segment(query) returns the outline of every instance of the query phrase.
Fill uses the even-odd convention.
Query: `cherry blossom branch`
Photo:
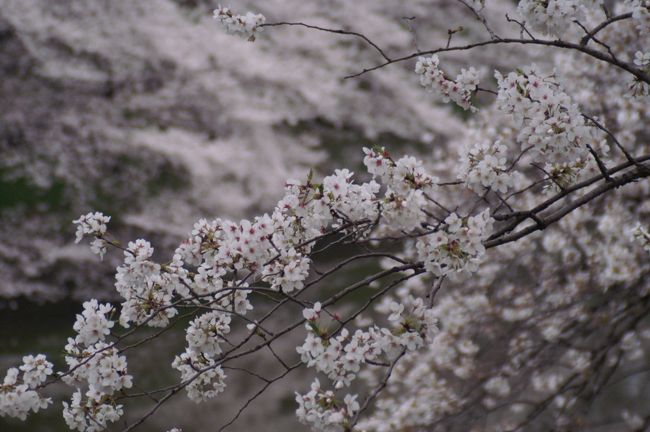
[[[499,37],[491,28],[488,24],[487,20],[484,15],[480,13],[471,5],[465,0],[456,0],[469,10],[476,19],[481,23],[492,39],[499,39]]]
[[[568,196],[572,193],[589,186],[603,179],[603,175],[601,174],[565,188],[564,190],[530,210],[515,213],[515,220],[511,223],[500,229],[491,235],[487,241],[490,241],[502,236],[516,228],[522,222],[533,215],[545,210],[558,201]],[[632,159],[632,162],[629,161],[618,165],[606,171],[608,175],[612,175],[633,166],[637,166],[638,171],[646,170],[645,165],[638,165],[650,160],[650,155],[641,157]]]
[[[610,25],[618,21],[624,20],[632,18],[632,12],[629,13],[621,14],[607,19],[595,27],[584,36],[580,41],[580,45],[586,46],[590,39],[594,39],[594,36],[599,32]]]
[[[372,401],[378,397],[381,392],[387,385],[392,375],[393,371],[395,367],[399,361],[406,353],[406,349],[402,349],[400,353],[396,357],[390,364],[387,371],[382,380],[376,388],[369,394],[361,405],[360,408],[348,426],[348,430],[352,431],[354,427],[358,422],[362,413],[367,409]]]
[[[282,379],[286,376],[292,371],[301,366],[303,366],[301,362],[287,368],[283,373],[276,377],[270,380],[266,380],[265,384],[249,398],[246,401],[238,410],[236,414],[222,426],[218,430],[218,432],[222,432],[237,421],[246,409],[259,397],[274,383]]]
[[[561,40],[526,39],[504,38],[489,40],[467,44],[462,46],[444,47],[419,52],[392,59],[371,67],[365,68],[360,72],[345,76],[344,79],[352,79],[382,68],[392,64],[399,63],[425,55],[430,55],[448,52],[468,51],[474,49],[488,46],[507,45],[535,45],[545,47],[552,47],[577,51],[603,62],[608,63],[631,74],[643,82],[650,84],[650,76],[646,73],[630,64],[616,59],[614,59],[600,51],[578,44]]]
[[[553,213],[545,217],[538,217],[537,223],[514,233],[500,237],[496,237],[485,242],[485,247],[489,248],[515,241],[539,230],[543,230],[550,225],[558,221],[571,212],[576,209],[598,197],[612,190],[640,179],[645,178],[650,176],[650,168],[640,169],[636,168],[633,172],[623,174],[600,186]]]
[[[338,29],[325,28],[300,22],[277,22],[273,23],[266,23],[259,26],[260,27],[296,26],[298,26],[314,30],[331,33],[345,35],[353,36],[361,39],[373,48],[387,61],[391,61],[391,58],[387,56],[384,50],[366,36],[357,32]]]

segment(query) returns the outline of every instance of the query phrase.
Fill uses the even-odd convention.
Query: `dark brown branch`
[[[487,22],[487,19],[478,11],[471,5],[464,0],[456,0],[459,2],[469,10],[480,23],[481,23],[492,39],[499,39],[499,37],[490,27]]]
[[[337,34],[345,35],[354,36],[363,40],[372,47],[387,61],[392,61],[379,46],[363,34],[356,32],[352,31],[348,31],[340,29],[332,29],[308,24],[300,22],[277,22],[275,23],[268,23],[260,25],[260,27],[294,26],[298,26],[320,31]]]
[[[445,52],[464,51],[470,50],[481,47],[504,44],[525,45],[535,45],[547,47],[553,47],[578,51],[596,59],[610,64],[619,68],[633,75],[641,81],[650,84],[650,76],[640,69],[631,64],[614,59],[608,54],[601,51],[574,43],[561,40],[526,39],[504,38],[484,41],[458,46],[445,48],[445,47],[435,49],[411,54],[390,60],[380,64],[364,69],[360,72],[344,77],[346,79],[354,78],[387,66],[391,64],[398,63],[412,59],[422,55],[431,55]]]
[[[486,241],[484,244],[486,248],[490,248],[515,241],[532,233],[538,230],[542,230],[561,219],[576,209],[602,195],[614,189],[643,178],[650,176],[650,169],[641,169],[637,168],[631,172],[623,174],[616,178],[613,178],[611,182],[606,183],[596,188],[544,218],[540,218],[538,223],[511,234],[498,238]]]
[[[522,222],[534,214],[540,213],[562,199],[574,192],[589,186],[603,179],[602,173],[591,178],[575,184],[566,188],[559,193],[533,208],[527,211],[521,212],[516,216],[514,221],[492,234],[487,240],[490,241],[499,237],[511,231],[515,228]],[[650,160],[650,155],[646,155],[618,165],[612,168],[607,171],[610,176],[621,171],[634,166],[641,170],[648,169],[642,163]]]
[[[580,45],[586,46],[591,38],[592,40],[596,34],[611,24],[615,22],[631,18],[632,14],[631,12],[612,17],[601,23],[593,29],[586,34],[580,41]]]
[[[604,163],[596,152],[592,147],[591,145],[587,144],[587,148],[590,153],[594,158],[601,173],[605,179],[605,180],[609,182],[613,180],[611,178],[609,175],[606,167]]]
[[[388,370],[385,375],[383,379],[370,395],[365,399],[360,408],[350,423],[349,430],[353,430],[354,426],[355,426],[359,419],[361,414],[367,409],[370,404],[379,394],[386,386],[391,376],[396,365],[399,361],[406,353],[405,347],[399,354],[391,363]]]
[[[300,366],[303,363],[298,363],[286,369],[282,374],[275,378],[266,382],[254,395],[250,397],[231,419],[225,424],[218,429],[218,432],[221,432],[227,428],[235,422],[252,402],[264,393],[269,386],[283,378],[293,370]]]

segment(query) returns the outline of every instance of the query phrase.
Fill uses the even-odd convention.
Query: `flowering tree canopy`
[[[153,245],[143,239],[122,243],[110,233],[110,216],[94,211],[75,220],[78,242],[89,237],[92,251],[102,258],[110,248],[124,253],[114,281],[122,303],[85,302],[64,351],[66,368],[57,371],[44,355],[26,355],[21,366],[9,369],[0,388],[0,415],[21,418],[52,405],[47,386],[61,380],[72,388],[71,399],[63,403],[63,416],[71,431],[115,430],[131,399],[150,398],[151,407],[123,430],[134,430],[180,392],[199,404],[228,390],[230,371],[243,371],[260,379],[260,389],[222,425],[222,430],[234,422],[261,393],[299,367],[311,369],[313,380],[295,389],[296,416],[313,431],[513,430],[573,430],[599,426],[592,411],[595,401],[621,376],[648,369],[643,347],[650,334],[650,235],[647,224],[650,213],[650,131],[645,127],[650,111],[650,1],[626,0],[608,8],[602,0],[520,0],[515,17],[507,15],[497,24],[482,1],[458,1],[482,27],[481,39],[456,45],[453,39],[460,29],[449,30],[446,45],[431,49],[393,55],[362,33],[295,22],[270,22],[260,13],[241,14],[221,6],[213,12],[216,23],[228,33],[253,42],[271,28],[298,26],[357,39],[375,53],[379,61],[347,76],[351,80],[401,64],[414,63],[413,77],[437,100],[457,105],[469,119],[467,129],[432,160],[399,154],[386,147],[362,148],[364,173],[341,168],[319,180],[312,172],[306,178],[286,180],[285,194],[272,211],[248,220],[200,219],[168,260],[155,260]],[[178,382],[172,387],[141,390],[128,370],[125,352],[137,349],[178,323],[186,323],[185,350],[176,355],[170,367],[178,372]],[[546,61],[489,72],[480,64],[452,73],[443,56],[490,47],[506,50],[517,44],[545,50]],[[621,407],[615,420],[635,431],[650,427],[650,412]],[[375,261],[375,271],[339,286],[334,276],[361,260]],[[256,356],[281,368],[278,375],[239,367],[240,360]],[[302,341],[289,352],[276,351],[273,345],[298,332]],[[341,257],[327,270],[318,267],[324,252]]]

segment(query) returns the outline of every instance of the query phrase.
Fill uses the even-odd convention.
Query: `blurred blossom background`
[[[465,113],[451,104],[442,105],[420,88],[412,63],[395,65],[355,79],[341,79],[379,61],[378,54],[354,38],[294,28],[267,28],[255,44],[222,33],[211,17],[216,0],[0,0],[0,371],[18,362],[25,352],[44,352],[60,366],[62,350],[82,301],[91,297],[114,301],[114,269],[123,258],[113,250],[100,263],[85,244],[75,245],[72,220],[84,212],[101,211],[112,216],[111,231],[122,240],[145,238],[151,240],[159,257],[167,257],[200,217],[242,218],[270,210],[281,195],[286,178],[305,177],[312,167],[319,176],[336,167],[361,168],[362,146],[385,145],[393,152],[419,154],[430,166],[447,147],[448,139],[465,127]],[[230,7],[263,13],[269,21],[295,21],[362,32],[389,51],[404,54],[446,43],[448,29],[464,25],[455,40],[473,37],[484,30],[459,3],[446,1],[337,0],[319,1],[293,0],[233,1]],[[144,431],[162,431],[182,413],[185,430],[211,430],[232,416],[253,381],[242,375],[229,393],[199,407],[184,397],[176,399],[140,429]],[[294,418],[293,382],[301,377],[298,371],[285,383],[272,388],[245,417],[230,428],[234,431],[303,429]],[[171,368],[150,369],[150,358],[171,358],[185,345],[181,326],[128,359],[137,383],[145,388],[172,382],[177,378]],[[533,50],[522,52],[509,48],[509,56],[497,55],[489,49],[447,56],[446,65],[453,69],[466,65],[509,68],[537,55]],[[26,423],[0,419],[0,431],[65,431],[58,399],[52,409],[34,416]],[[487,12],[502,17],[516,6],[510,1],[494,1]],[[142,413],[135,410],[126,415],[131,419]],[[295,345],[285,341],[287,351],[295,350]]]

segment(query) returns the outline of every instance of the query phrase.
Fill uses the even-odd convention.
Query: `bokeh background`
[[[341,78],[381,59],[358,39],[296,28],[267,28],[254,44],[222,33],[210,16],[218,2],[205,0],[0,0],[0,371],[4,370],[29,352],[44,352],[61,366],[61,351],[82,301],[91,297],[114,301],[113,274],[122,257],[111,251],[101,263],[84,245],[75,245],[72,220],[84,212],[99,211],[112,215],[111,230],[120,240],[151,239],[159,257],[166,257],[200,217],[246,217],[270,210],[282,194],[285,178],[305,176],[312,167],[318,175],[338,166],[359,170],[363,145],[385,145],[397,152],[414,152],[431,159],[446,151],[448,138],[464,128],[465,114],[449,105],[442,105],[420,88],[411,63],[393,66],[349,81]],[[408,53],[445,44],[448,28],[465,27],[454,38],[475,38],[482,29],[459,3],[450,1],[334,0],[233,0],[228,6],[240,12],[251,10],[265,14],[268,21],[300,21],[327,27],[353,29],[363,33],[391,53]],[[172,426],[183,426],[186,431],[213,430],[231,416],[249,392],[250,377],[230,381],[232,389],[216,402],[198,406],[180,396],[142,427],[141,431],[163,431]],[[166,366],[185,344],[181,327],[128,359],[138,385],[148,389],[178,379]],[[294,421],[292,384],[275,386],[230,431],[304,429]],[[0,419],[0,431],[64,431],[59,401],[69,395],[69,388],[56,389],[54,408],[23,423]],[[483,50],[447,57],[449,68],[469,65],[507,68],[533,54],[511,51],[510,57]],[[489,12],[502,18],[515,4],[509,1],[493,1]],[[299,382],[300,372],[288,379]]]

